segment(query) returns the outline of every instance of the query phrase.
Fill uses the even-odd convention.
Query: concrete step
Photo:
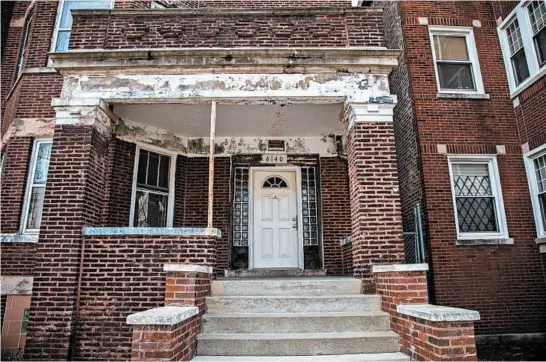
[[[380,311],[380,297],[376,295],[340,295],[336,296],[234,296],[207,297],[207,311],[212,314],[225,313],[294,313],[317,312],[350,312],[357,313],[375,311]]]
[[[197,356],[191,361],[202,362],[254,362],[252,361],[259,362],[352,362],[375,361],[410,361],[409,357],[399,351],[395,353],[380,353],[358,354],[332,355],[310,356],[263,356],[259,357],[253,356]]]
[[[278,334],[274,333],[254,334],[202,334],[198,336],[198,355],[209,356],[304,356],[327,355],[370,353],[390,353],[399,351],[398,335],[391,331],[372,331],[367,332],[319,333],[294,333]]]
[[[390,327],[388,314],[383,312],[350,313],[330,312],[322,312],[318,313],[253,313],[205,314],[203,319],[204,333],[222,333],[228,331],[232,333],[316,333],[325,332],[329,333],[344,332],[389,331]]]
[[[212,281],[211,288],[211,292],[213,296],[257,296],[274,295],[278,296],[283,295],[337,295],[360,294],[361,284],[360,280],[352,278],[342,277],[304,277],[300,278],[284,278],[262,279],[228,279]]]
[[[327,269],[308,269],[304,270],[296,269],[281,270],[271,269],[255,269],[253,270],[224,270],[224,276],[227,278],[268,278],[291,277],[308,277],[327,276]]]

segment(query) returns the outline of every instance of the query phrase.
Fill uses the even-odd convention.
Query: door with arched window
[[[296,170],[258,170],[254,169],[252,175],[252,219],[253,223],[252,238],[252,268],[287,269],[300,267],[299,258],[300,250],[298,228],[298,187]]]

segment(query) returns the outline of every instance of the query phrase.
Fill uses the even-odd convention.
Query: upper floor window
[[[51,140],[35,140],[29,171],[29,176],[25,201],[23,211],[22,232],[39,232],[42,216],[42,212],[46,187],[47,178],[50,159],[52,144]]]
[[[466,156],[454,156],[449,158],[452,192],[456,219],[457,239],[499,239],[508,237],[496,159],[495,157]]]
[[[172,226],[172,214],[174,183],[174,164],[171,160],[171,156],[139,148],[137,152],[137,156],[135,168],[135,178],[133,188],[133,198],[130,225],[136,227],[163,227]]]
[[[531,192],[531,196],[535,217],[535,221],[537,229],[537,235],[540,237],[546,237],[546,144],[538,152],[534,152],[534,154],[525,157],[527,169],[528,180]]]
[[[484,93],[477,53],[472,29],[459,27],[429,27],[433,55],[438,88],[440,93]]]
[[[503,21],[498,30],[506,68],[508,74],[510,90],[512,94],[522,89],[531,84],[538,74],[546,70],[546,0],[536,0],[532,1],[523,2],[515,8],[511,14]]]
[[[113,0],[61,0],[59,6],[57,18],[52,47],[55,52],[62,52],[68,50],[72,24],[72,19],[71,10],[78,9],[109,9],[113,4]]]
[[[18,74],[19,76],[22,72],[24,68],[25,59],[27,54],[28,48],[28,43],[32,21],[33,16],[31,13],[27,18],[25,22],[23,43],[22,44],[21,53],[18,66]]]

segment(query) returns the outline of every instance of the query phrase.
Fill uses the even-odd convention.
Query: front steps
[[[207,311],[203,319],[203,332],[198,338],[197,361],[225,360],[216,356],[233,357],[232,361],[241,360],[246,356],[254,360],[280,361],[285,356],[301,356],[289,360],[317,360],[315,356],[328,357],[330,361],[407,360],[406,356],[400,353],[398,335],[389,330],[389,316],[380,310],[380,298],[375,295],[360,295],[360,281],[350,278],[322,277],[308,277],[306,278],[238,279],[213,281],[211,286],[212,296],[207,298]]]

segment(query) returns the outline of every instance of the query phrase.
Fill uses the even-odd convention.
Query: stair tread
[[[356,332],[312,333],[204,333],[199,335],[197,339],[204,340],[206,339],[211,340],[224,340],[228,339],[235,340],[263,340],[267,341],[276,340],[280,340],[327,339],[340,339],[363,338],[370,338],[399,337],[395,332],[388,330],[390,331],[372,331]]]
[[[356,354],[334,355],[293,356],[197,356],[191,361],[196,361],[211,362],[216,361],[220,362],[241,361],[262,361],[266,362],[275,361],[281,361],[285,362],[292,361],[300,361],[305,362],[322,361],[326,362],[335,361],[355,361],[409,361],[409,357],[401,352],[393,352],[391,353],[370,353]]]
[[[232,299],[236,300],[244,298],[245,299],[263,299],[267,298],[271,299],[275,298],[276,299],[280,298],[281,299],[330,299],[335,298],[358,299],[379,299],[379,296],[370,294],[341,294],[339,295],[258,295],[260,296],[252,295],[242,295],[234,296],[230,295],[224,296],[208,296],[207,299]]]
[[[266,312],[268,313],[206,313],[204,318],[211,317],[234,318],[280,318],[278,317],[287,318],[292,318],[307,317],[311,318],[322,317],[361,317],[382,316],[389,317],[388,313],[377,310],[379,311],[359,312],[296,312],[274,313]]]
[[[329,282],[355,282],[360,283],[359,280],[351,277],[323,276],[311,276],[309,277],[279,277],[257,278],[247,278],[249,279],[239,278],[221,277],[213,281],[213,283],[220,282],[235,282],[239,283],[248,282],[253,283],[276,282],[322,282],[320,281]]]

